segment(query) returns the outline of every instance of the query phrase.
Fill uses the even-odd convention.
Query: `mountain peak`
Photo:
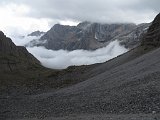
[[[41,31],[37,30],[39,31],[35,31],[27,35],[30,36],[37,36],[37,37],[42,35],[46,33]]]
[[[92,24],[91,22],[85,21],[80,23],[76,26],[79,27],[77,28],[84,29],[88,26]]]
[[[160,21],[160,13],[155,17],[154,22],[159,22],[160,23],[159,19]]]
[[[4,36],[4,34],[1,30],[0,32],[0,36]]]

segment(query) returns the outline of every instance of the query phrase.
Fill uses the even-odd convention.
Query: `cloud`
[[[13,3],[19,4],[23,4],[30,7],[31,9],[30,16],[40,18],[48,18],[58,20],[64,20],[81,21],[85,21],[85,20],[97,22],[104,22],[108,23],[112,22],[134,22],[138,23],[145,22],[150,22],[160,10],[160,1],[158,0],[111,0],[113,1],[105,0],[36,0],[32,1],[26,0],[12,0]],[[10,3],[10,1],[9,0],[5,0],[7,5],[7,1]]]
[[[158,13],[159,13],[160,9],[159,4],[160,6],[160,1],[158,0],[102,0],[31,0],[33,1],[27,0],[0,0],[0,17],[1,15],[0,24],[0,30],[4,31],[6,33],[4,34],[9,34],[11,30],[13,32],[18,31],[18,33],[22,35],[24,32],[27,33],[37,30],[46,31],[50,29],[54,24],[59,23],[65,24],[75,25],[79,22],[84,21],[98,22],[105,23],[123,23],[130,22],[138,23],[147,22],[151,22]]]
[[[118,41],[116,40],[107,45],[106,47],[98,49],[94,51],[80,50],[69,51],[63,50],[53,51],[55,50],[49,50],[43,47],[39,47],[27,48],[29,52],[33,54],[42,64],[43,66],[54,69],[63,69],[68,67],[69,66],[78,65],[76,66],[83,65],[88,65],[96,63],[101,63],[113,58],[123,53],[127,52],[127,48],[126,50],[123,46],[120,46]]]
[[[35,37],[37,36],[16,36],[12,35],[11,37],[13,42],[18,46],[24,46],[28,44],[33,40],[39,41],[39,38],[42,36]]]
[[[75,66],[84,65],[88,65],[96,63],[101,63],[113,58],[128,51],[127,49],[120,45],[118,40],[116,40],[111,42],[105,47],[92,51],[84,50],[73,50],[75,51],[60,50],[54,51],[56,50],[50,50],[43,47],[42,46],[38,47],[32,47],[28,46],[27,49],[30,53],[34,55],[41,63],[44,66],[48,68],[57,69],[64,69],[70,66],[77,65]],[[23,46],[27,44],[34,39],[36,42],[40,42],[38,41],[40,37],[30,36],[11,36],[12,40],[16,45]]]
[[[84,50],[73,50],[75,51],[60,50],[54,51],[56,50],[50,50],[43,47],[42,46],[38,47],[32,47],[28,46],[27,49],[30,53],[34,55],[41,63],[44,66],[48,68],[57,69],[64,69],[70,66],[77,65],[75,66],[84,65],[88,65],[96,63],[101,63],[113,58],[128,51],[127,49],[120,45],[118,40],[116,40],[111,42],[105,47],[92,51]],[[25,46],[25,45],[30,43],[30,41],[35,40],[37,41],[35,42],[40,42],[39,40],[40,36],[16,36],[16,33],[15,36],[11,36],[12,41],[17,45],[20,46]]]
[[[7,4],[1,4],[0,7],[0,17],[1,15],[0,22],[0,30],[4,32],[7,36],[18,35],[16,34],[23,35],[29,33],[32,31],[39,30],[45,31],[49,30],[50,26],[50,23],[53,23],[54,20],[51,20],[47,18],[43,18],[39,19],[35,17],[31,17],[29,14],[32,12],[30,7],[24,4],[9,3]]]

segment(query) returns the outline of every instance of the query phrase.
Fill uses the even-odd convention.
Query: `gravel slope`
[[[160,49],[157,49],[136,59],[124,64],[106,71],[100,74],[85,81],[72,86],[67,88],[64,88],[54,92],[47,93],[22,97],[13,97],[9,98],[3,101],[3,105],[0,106],[7,109],[3,110],[3,114],[2,118],[10,117],[13,118],[34,118],[57,117],[64,116],[74,114],[100,114],[104,113],[111,114],[125,114],[150,113],[154,112],[159,113],[160,107],[160,87],[159,89],[160,83],[160,58],[159,60],[160,53]],[[115,59],[108,63],[114,64]]]

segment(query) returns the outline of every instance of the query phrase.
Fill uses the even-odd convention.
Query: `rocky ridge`
[[[19,69],[19,70],[22,69],[26,69],[28,66],[33,65],[40,65],[40,63],[33,55],[28,52],[26,48],[21,46],[17,46],[13,43],[11,39],[6,37],[3,32],[0,31],[0,67],[1,67],[0,71],[8,70],[13,71]]]
[[[57,24],[55,25],[39,39],[39,42],[33,41],[32,41],[30,45],[33,46],[43,46],[47,48],[48,49],[57,50],[62,49],[71,51],[72,50],[80,49],[89,50],[94,50],[99,48],[104,47],[110,42],[114,40],[119,40],[121,44],[125,46],[126,48],[131,49],[139,45],[140,44],[140,40],[144,33],[146,33],[147,29],[148,28],[150,24],[142,24],[138,25],[132,24],[103,24],[97,23],[83,22],[75,26],[66,26]]]
[[[26,36],[36,36],[37,37],[42,35],[46,33],[44,32],[39,31],[35,31],[31,33]]]
[[[160,45],[160,26],[159,28],[160,24],[160,14],[158,14],[152,24],[149,28],[147,33],[145,35],[142,42],[142,46],[143,45],[155,47],[159,47]]]

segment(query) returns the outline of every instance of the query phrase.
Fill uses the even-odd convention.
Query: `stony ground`
[[[2,120],[7,118],[14,119],[31,119],[35,118],[40,119],[85,119],[85,114],[89,114],[86,119],[98,119],[98,115],[97,114],[103,115],[102,119],[109,116],[105,114],[115,114],[111,116],[115,119],[121,119],[121,114],[124,120],[130,119],[127,114],[138,114],[138,116],[132,118],[135,119],[139,119],[143,118],[150,119],[158,119],[151,117],[145,117],[153,113],[159,113],[160,111],[160,62],[159,55],[160,57],[160,49],[155,50],[148,53],[131,61],[129,61],[116,67],[113,67],[119,59],[124,59],[130,56],[126,55],[108,62],[104,64],[101,64],[97,67],[91,70],[90,73],[98,74],[86,80],[71,86],[66,87],[52,91],[45,92],[40,94],[32,94],[20,95],[1,97],[0,102],[0,116]],[[77,113],[77,116],[66,117],[64,116],[73,115]],[[145,115],[139,116],[140,113]],[[119,114],[120,116],[113,116]],[[122,115],[124,114],[127,116]],[[101,73],[98,72],[101,71]]]
[[[42,119],[44,120],[158,120],[160,119],[160,115],[156,114],[129,114],[115,115],[111,114],[113,115],[107,114],[99,114],[97,115],[74,115],[63,117],[50,117]],[[29,119],[31,120],[38,120],[38,118],[33,118],[35,119]],[[24,120],[29,120],[27,119],[23,119]],[[23,120],[21,119],[19,119],[19,120]]]

